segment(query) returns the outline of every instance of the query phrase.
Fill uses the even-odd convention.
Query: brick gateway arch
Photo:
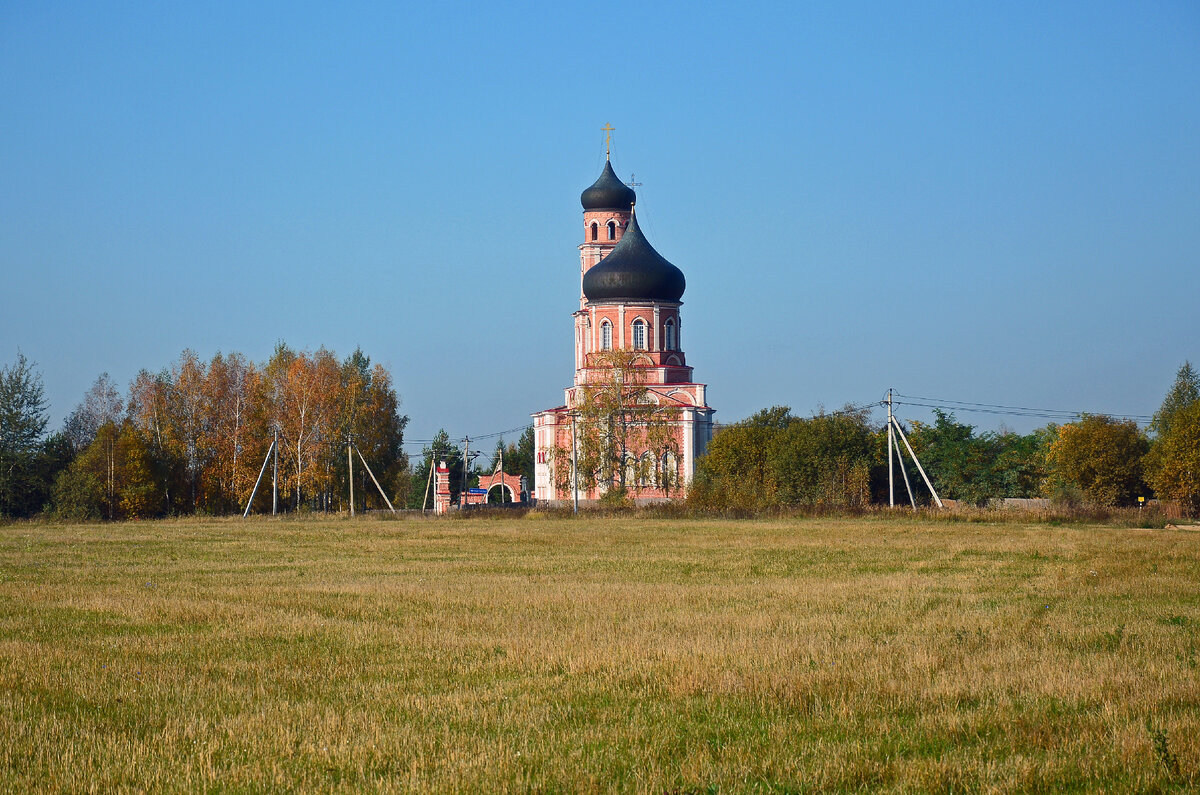
[[[496,487],[508,490],[512,504],[522,502],[522,496],[526,489],[525,477],[499,472],[495,472],[489,475],[480,475],[478,489],[486,490],[486,494],[466,494],[465,505],[479,505],[489,503],[492,489]]]
[[[480,476],[478,490],[487,490],[482,494],[464,491],[462,497],[464,506],[482,505],[488,503],[491,489],[497,486],[508,489],[512,503],[522,503],[522,497],[527,491],[527,483],[525,477],[498,473]],[[434,508],[435,514],[444,514],[450,511],[451,507],[450,473],[446,461],[439,461],[435,469],[436,474]]]

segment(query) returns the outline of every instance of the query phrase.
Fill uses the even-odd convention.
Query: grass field
[[[0,527],[0,791],[236,790],[781,792],[818,790],[911,791],[1185,791],[1200,784],[1200,533],[1190,531],[944,523],[905,519],[730,521],[529,518],[499,520],[190,520],[86,526],[16,525]]]

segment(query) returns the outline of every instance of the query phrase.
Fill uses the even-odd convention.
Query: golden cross
[[[609,122],[601,129],[606,135],[606,159],[610,159],[611,149],[611,142],[612,132],[616,130]]]

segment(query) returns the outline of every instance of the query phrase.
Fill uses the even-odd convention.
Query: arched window
[[[664,453],[660,463],[660,470],[656,475],[657,483],[659,488],[670,489],[676,486],[678,482],[678,470],[675,456],[673,452],[669,450]]]
[[[593,222],[590,227],[591,231],[591,241],[598,241],[599,230],[599,226],[597,222]]]
[[[612,350],[612,325],[606,320],[604,320],[601,325],[601,350]]]
[[[676,328],[673,318],[668,318],[665,323],[664,344],[665,350],[676,350]]]
[[[610,220],[607,225],[607,239],[611,241],[616,239],[616,221]]]
[[[655,459],[651,452],[647,451],[642,457],[639,464],[638,483],[639,487],[647,487],[651,486],[655,479]]]
[[[646,350],[646,324],[640,319],[636,319],[632,325],[633,346],[635,350]]]

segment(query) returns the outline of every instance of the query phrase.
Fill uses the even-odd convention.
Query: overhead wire
[[[941,398],[909,395],[896,392],[893,396],[893,406],[906,406],[944,410],[950,412],[962,411],[1000,416],[1011,416],[1063,421],[1073,421],[1088,415],[1101,415],[1130,420],[1146,425],[1154,418],[1150,415],[1113,413],[1096,411],[1055,409],[997,404]],[[833,416],[858,412],[867,409],[886,405],[886,401],[866,401],[859,403],[851,403],[841,409],[820,412],[827,416]],[[480,441],[525,431],[533,426],[532,422],[503,430],[477,435],[468,435],[471,441]],[[432,439],[406,439],[402,444],[406,446],[428,445],[440,440]],[[725,423],[713,423],[720,428]]]
[[[1073,421],[1088,415],[1101,415],[1130,420],[1143,424],[1149,423],[1153,418],[1149,415],[1079,410],[1067,410],[1008,405],[909,395],[894,392],[893,397],[901,400],[893,400],[893,404],[938,409],[949,411],[962,411],[1003,416],[1012,416],[1064,421]]]
[[[483,440],[502,436],[513,433],[522,432],[534,426],[531,422],[527,424],[495,432],[478,435],[469,435],[469,439],[473,442],[479,440]],[[402,444],[406,446],[415,445],[424,445],[431,444],[443,440],[433,439],[406,439]],[[448,438],[444,440],[452,444],[462,440],[454,440]]]

